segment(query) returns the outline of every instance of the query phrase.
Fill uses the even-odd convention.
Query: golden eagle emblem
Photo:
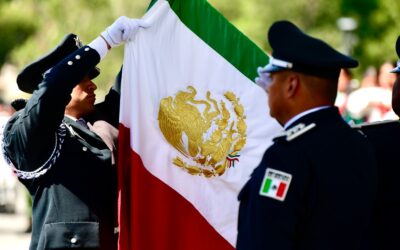
[[[160,129],[167,141],[186,158],[186,161],[178,156],[173,159],[173,164],[185,170],[192,175],[202,175],[206,177],[220,176],[224,173],[226,169],[234,165],[235,161],[239,161],[239,153],[246,143],[246,132],[247,126],[245,122],[244,108],[240,101],[233,92],[225,92],[223,98],[218,101],[207,91],[205,100],[196,99],[197,91],[193,86],[188,86],[186,91],[179,91],[174,98],[170,96],[162,99],[160,103],[158,118]]]

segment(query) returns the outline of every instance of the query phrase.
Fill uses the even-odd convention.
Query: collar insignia
[[[285,141],[290,141],[307,132],[313,128],[317,126],[316,125],[315,123],[312,123],[306,126],[304,123],[300,123],[295,126],[291,128],[286,131],[282,132],[281,134],[277,136],[273,139],[274,141],[285,138],[287,140]]]

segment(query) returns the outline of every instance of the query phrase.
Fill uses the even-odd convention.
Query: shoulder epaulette
[[[354,128],[359,129],[369,127],[384,125],[395,123],[399,123],[400,121],[398,120],[386,120],[382,121],[370,122],[366,122],[359,124],[351,124],[351,127]]]
[[[316,123],[312,123],[306,126],[304,123],[300,123],[277,136],[273,139],[275,141],[281,139],[285,139],[286,141],[290,141],[302,135],[310,130],[315,127],[316,127]]]

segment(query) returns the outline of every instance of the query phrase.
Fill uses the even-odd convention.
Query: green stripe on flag
[[[257,74],[256,67],[266,65],[269,60],[268,56],[254,43],[249,39],[235,27],[213,7],[205,0],[169,0],[170,6],[184,24],[200,38],[253,82]],[[157,1],[153,0],[150,5],[151,6]]]
[[[262,192],[263,193],[268,193],[269,190],[271,186],[272,182],[272,180],[268,178],[267,178],[264,183],[263,185]]]
[[[156,0],[151,0],[151,1],[147,9],[148,10],[158,1]]]

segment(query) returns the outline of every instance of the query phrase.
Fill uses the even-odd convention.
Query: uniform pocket
[[[45,249],[80,248],[96,248],[100,247],[99,232],[99,224],[96,222],[60,222],[54,223],[45,224],[44,228],[45,242]]]

